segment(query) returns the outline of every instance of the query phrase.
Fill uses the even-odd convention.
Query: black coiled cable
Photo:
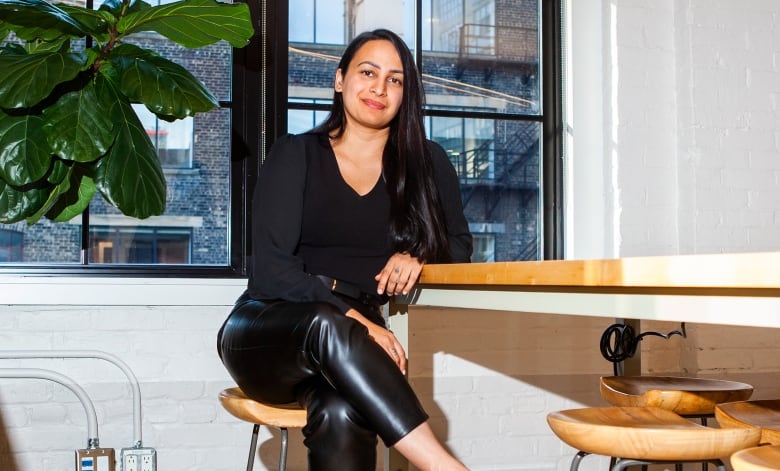
[[[681,329],[672,331],[667,334],[653,331],[643,332],[637,336],[633,328],[626,324],[616,323],[609,326],[604,332],[601,337],[600,344],[600,350],[603,357],[607,360],[613,363],[613,370],[615,375],[618,375],[618,364],[635,355],[639,342],[646,336],[650,335],[668,339],[674,335],[679,335],[686,338],[685,323],[681,323]]]

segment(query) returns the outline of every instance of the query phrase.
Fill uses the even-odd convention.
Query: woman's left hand
[[[424,263],[407,253],[396,253],[391,256],[382,270],[375,277],[378,283],[377,288],[377,293],[381,295],[386,292],[389,295],[408,294],[417,282]]]

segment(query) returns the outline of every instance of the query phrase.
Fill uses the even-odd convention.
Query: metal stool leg
[[[286,463],[288,443],[288,428],[281,428],[281,447],[280,452],[279,471],[285,471],[286,467]]]
[[[259,424],[254,424],[253,428],[250,448],[246,471],[253,471],[254,460],[255,456],[259,430]]]
[[[577,471],[579,467],[580,463],[584,457],[588,455],[589,453],[581,451],[579,451],[575,456],[572,461],[570,467],[570,471]]]

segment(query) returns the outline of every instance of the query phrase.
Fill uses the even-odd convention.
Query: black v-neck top
[[[253,298],[262,300],[281,299],[295,302],[322,301],[333,304],[343,313],[350,308],[345,302],[331,293],[320,280],[310,275],[325,275],[355,284],[368,293],[376,293],[376,276],[394,252],[389,236],[390,220],[390,201],[384,180],[380,177],[372,190],[361,196],[343,179],[334,154],[326,135],[322,134],[286,135],[275,142],[261,169],[253,199],[252,222],[253,245],[248,292]],[[444,211],[449,237],[452,262],[469,262],[472,249],[472,240],[463,211],[457,176],[441,146],[431,143],[435,179]]]

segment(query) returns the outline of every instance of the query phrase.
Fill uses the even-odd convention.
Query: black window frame
[[[220,102],[220,106],[231,110],[230,207],[228,230],[228,264],[218,266],[186,265],[110,265],[85,263],[89,240],[89,213],[84,213],[80,246],[82,264],[2,265],[0,269],[1,274],[84,276],[113,276],[203,278],[242,278],[248,275],[248,258],[251,253],[251,197],[260,166],[273,141],[286,133],[287,121],[288,0],[258,1],[236,0],[248,3],[256,33],[245,48],[233,50],[231,100]],[[562,0],[540,0],[541,10],[542,114],[523,116],[519,118],[539,122],[542,126],[542,259],[559,259],[563,257],[563,187],[562,34]],[[425,115],[435,117],[469,117],[506,120],[512,118],[500,113],[451,111],[431,108]],[[321,105],[300,103],[289,108],[316,111],[327,109]],[[422,28],[417,27],[417,43],[422,44]],[[422,48],[417,48],[417,62],[422,63]],[[422,14],[422,3],[417,2],[418,22]]]

